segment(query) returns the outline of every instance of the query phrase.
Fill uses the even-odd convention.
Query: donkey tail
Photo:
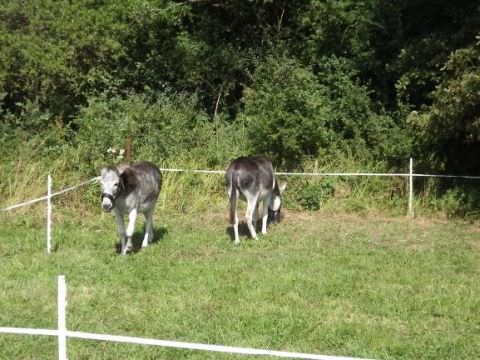
[[[236,172],[230,172],[229,176],[228,174],[229,192],[230,212],[229,211],[230,219],[230,223],[233,224],[235,223],[235,217],[237,201],[237,177],[235,173]]]

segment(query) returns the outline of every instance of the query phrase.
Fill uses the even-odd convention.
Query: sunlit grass
[[[0,326],[56,328],[56,275],[66,274],[69,295],[67,326],[71,330],[260,348],[377,358],[474,358],[480,350],[479,315],[480,291],[477,285],[480,269],[480,232],[478,225],[462,222],[349,215],[339,215],[286,211],[284,222],[270,227],[268,236],[256,241],[243,237],[240,247],[232,244],[227,229],[227,216],[223,206],[214,206],[208,211],[189,211],[179,214],[168,209],[158,209],[155,219],[156,235],[162,238],[152,246],[127,256],[118,256],[115,224],[112,215],[85,213],[81,217],[57,204],[54,213],[54,243],[56,250],[50,255],[45,254],[45,233],[41,208],[26,213],[2,215],[1,222],[0,248],[2,281],[0,297]],[[236,359],[240,356],[72,339],[68,343],[69,359],[163,358]],[[52,338],[0,335],[1,358],[44,359],[56,358],[56,342]],[[139,221],[136,243],[139,247],[143,223]]]

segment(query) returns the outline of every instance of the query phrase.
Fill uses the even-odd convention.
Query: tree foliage
[[[0,7],[0,125],[4,134],[34,134],[50,129],[63,129],[65,140],[74,144],[91,142],[91,156],[102,153],[103,145],[93,129],[113,134],[118,143],[126,130],[143,135],[144,144],[169,157],[199,147],[198,156],[204,156],[217,163],[222,156],[213,156],[212,152],[222,153],[220,146],[228,147],[226,139],[239,143],[235,151],[268,154],[284,167],[301,167],[306,157],[319,159],[348,152],[366,160],[400,164],[414,152],[422,159],[424,168],[478,174],[479,127],[478,30],[480,26],[480,7],[476,1],[390,0],[253,0],[243,1],[198,0],[194,1],[144,0],[2,1]],[[192,134],[209,146],[190,140]]]
[[[477,43],[471,46],[457,50],[451,54],[442,69],[442,80],[431,94],[432,105],[424,108],[423,112],[410,117],[413,123],[420,131],[419,143],[422,150],[430,155],[430,159],[447,171],[458,173],[477,173],[480,165],[479,153],[480,149],[480,36],[477,36]]]

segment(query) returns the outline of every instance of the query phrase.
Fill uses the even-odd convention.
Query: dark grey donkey
[[[101,170],[102,208],[106,213],[114,210],[121,243],[121,253],[124,254],[132,250],[132,236],[134,232],[136,218],[139,212],[144,214],[146,219],[145,232],[142,247],[146,247],[153,240],[153,225],[152,227],[154,209],[161,187],[162,179],[161,174],[157,166],[149,162],[140,162],[142,163],[120,165],[116,167],[106,167]],[[128,215],[129,221],[126,231],[124,225],[123,216],[126,212]]]
[[[228,194],[230,202],[230,221],[234,229],[235,243],[239,244],[237,206],[237,197],[247,202],[247,207],[245,217],[252,238],[257,239],[257,235],[253,224],[256,223],[258,216],[258,208],[260,201],[263,201],[262,216],[262,234],[267,234],[267,222],[269,215],[273,221],[280,221],[281,195],[286,186],[286,183],[279,184],[274,175],[274,170],[271,162],[261,157],[241,157],[232,161],[227,170],[225,175]]]

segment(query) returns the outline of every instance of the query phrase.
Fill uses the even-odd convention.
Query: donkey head
[[[101,175],[100,179],[102,194],[102,209],[106,212],[110,212],[114,207],[114,203],[117,198],[124,187],[121,174],[116,167],[106,167],[101,170]]]
[[[277,223],[280,221],[281,215],[281,196],[284,191],[286,187],[286,182],[279,183],[281,184],[276,183],[275,187],[272,194],[272,199],[271,204],[268,210],[268,217],[272,223]]]

